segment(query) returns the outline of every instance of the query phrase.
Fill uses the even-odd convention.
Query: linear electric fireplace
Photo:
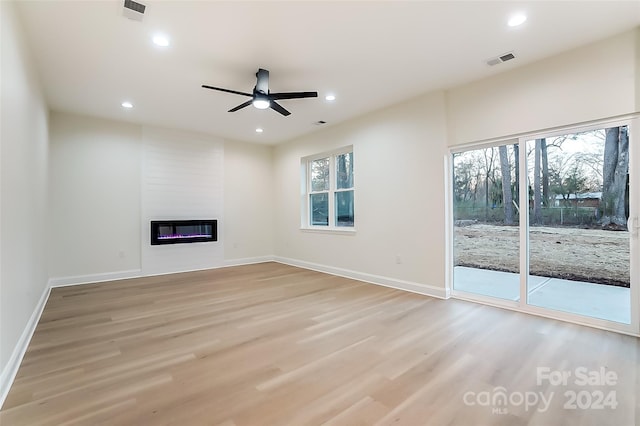
[[[151,245],[159,245],[189,243],[217,241],[217,220],[171,220],[169,221],[151,221]]]

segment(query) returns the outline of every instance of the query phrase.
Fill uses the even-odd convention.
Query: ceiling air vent
[[[506,61],[514,59],[515,57],[513,53],[508,53],[506,54],[499,57],[501,58],[499,58],[502,62],[506,62]]]
[[[515,59],[515,56],[513,52],[509,52],[497,57],[488,59],[486,62],[488,66],[494,66],[510,60]]]
[[[143,16],[146,8],[146,6],[140,3],[136,2],[132,0],[124,0],[123,15],[128,18],[133,20],[142,21]]]

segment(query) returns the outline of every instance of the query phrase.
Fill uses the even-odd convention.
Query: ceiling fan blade
[[[269,94],[269,71],[264,69],[260,68],[256,74],[257,80],[256,86],[256,90],[265,94]]]
[[[270,102],[270,108],[278,112],[284,116],[287,116],[291,114],[290,112],[274,101],[272,99]]]
[[[285,93],[273,93],[269,94],[269,98],[273,100],[295,99],[302,98],[310,98],[319,96],[317,92],[289,92]]]
[[[229,93],[241,95],[252,97],[253,95],[248,93],[236,91],[228,89],[220,88],[206,85],[202,85],[202,88],[216,90]]]
[[[237,106],[228,111],[229,112],[234,112],[246,107],[252,104],[253,100],[250,100],[246,102]]]

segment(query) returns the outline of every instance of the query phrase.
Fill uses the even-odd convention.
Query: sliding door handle
[[[629,231],[633,237],[637,237],[640,226],[638,217],[636,216],[634,217],[629,217],[627,224],[627,227]]]

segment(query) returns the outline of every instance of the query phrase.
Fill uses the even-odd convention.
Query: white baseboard
[[[260,257],[243,258],[235,259],[225,260],[222,265],[203,268],[179,270],[155,273],[144,273],[140,269],[97,274],[50,278],[49,282],[52,288],[112,281],[135,278],[166,275],[216,269],[225,267],[246,265],[274,261],[274,256],[262,256]]]
[[[32,337],[49,297],[51,288],[49,284],[47,284],[37,304],[18,341],[15,346],[10,358],[0,376],[0,407],[1,409],[9,392]]]
[[[141,277],[141,270],[128,270],[126,271],[121,271],[105,273],[84,275],[64,277],[60,277],[50,278],[49,283],[51,288],[76,285],[118,280]]]
[[[271,255],[272,256],[263,256],[246,258],[232,259],[224,261],[224,267],[237,266],[255,264],[262,263],[271,262],[275,261],[275,256]]]
[[[442,287],[438,287],[425,284],[402,280],[340,268],[329,266],[288,258],[277,256],[273,259],[277,262],[289,265],[349,278],[365,282],[420,294],[434,297],[442,299],[447,299],[451,297],[449,289]]]

